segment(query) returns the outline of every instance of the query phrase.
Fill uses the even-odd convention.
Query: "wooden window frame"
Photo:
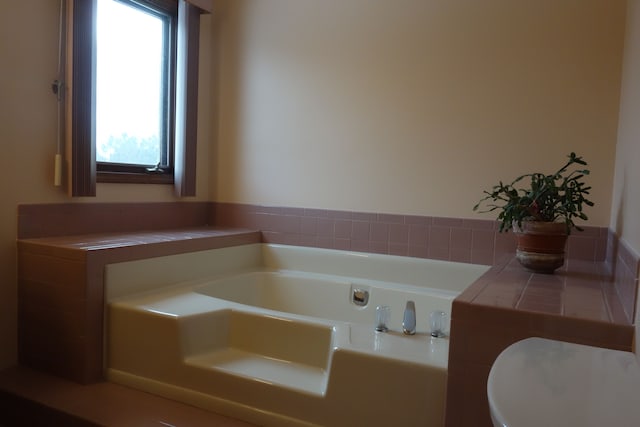
[[[173,157],[173,176],[148,173],[134,173],[125,167],[109,172],[98,171],[96,159],[95,137],[96,61],[95,49],[96,43],[95,28],[97,8],[97,0],[68,0],[69,21],[71,28],[71,50],[67,80],[70,81],[69,130],[69,192],[72,197],[90,197],[96,195],[96,182],[174,184],[175,192],[179,197],[196,196],[197,111],[199,50],[199,19],[204,10],[185,0],[152,0],[159,3],[173,3],[178,9],[176,52],[176,90],[175,97]]]

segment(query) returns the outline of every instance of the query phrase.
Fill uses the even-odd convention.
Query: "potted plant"
[[[520,176],[507,185],[501,181],[489,191],[484,191],[485,196],[474,206],[473,211],[484,212],[500,211],[497,218],[500,223],[499,232],[513,230],[517,237],[518,243],[516,257],[525,268],[538,272],[551,273],[564,264],[564,250],[567,238],[573,228],[582,232],[582,228],[575,224],[574,219],[587,220],[587,216],[583,211],[584,205],[591,206],[595,204],[586,198],[591,188],[582,179],[591,172],[583,167],[588,165],[583,159],[572,152],[567,163],[553,174],[531,173]]]

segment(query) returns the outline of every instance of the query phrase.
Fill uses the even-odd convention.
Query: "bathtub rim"
[[[215,278],[245,272],[264,270],[281,271],[302,271],[310,273],[327,274],[374,281],[394,283],[398,285],[455,292],[459,294],[480,277],[489,270],[490,266],[449,261],[395,255],[379,254],[353,251],[267,243],[253,243],[237,246],[204,250],[165,256],[113,263],[105,265],[104,297],[106,303],[122,298],[154,291],[159,288],[170,289],[174,287],[187,286],[191,282],[203,279],[211,280]],[[433,267],[439,269],[453,267],[464,271],[465,283],[454,289],[412,283],[405,281],[381,280],[370,275],[355,275],[332,273],[295,268],[286,268],[281,265],[274,265],[274,256],[280,253],[292,253],[299,252],[303,256],[318,255],[351,260],[362,263],[363,261],[372,265],[381,261],[399,263],[415,267]],[[200,265],[196,277],[178,277],[175,271],[182,261],[192,256],[205,257],[210,254],[229,255],[230,265],[222,265],[222,271],[210,271]],[[136,277],[131,271],[138,266],[145,270],[145,275]],[[246,255],[248,259],[238,260],[234,255]]]

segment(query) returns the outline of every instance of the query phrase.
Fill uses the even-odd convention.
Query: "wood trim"
[[[169,185],[174,183],[172,174],[149,174],[137,173],[113,172],[99,171],[97,174],[97,181],[101,183],[124,183],[147,184],[165,184]]]
[[[209,13],[213,12],[214,7],[213,2],[213,0],[185,0],[189,3],[197,7],[203,11],[205,13]]]
[[[72,45],[72,79],[71,86],[72,90],[71,155],[71,174],[70,193],[74,197],[96,196],[96,177],[95,148],[93,142],[95,131],[95,65],[96,59],[95,50],[96,42],[94,29],[97,9],[96,0],[73,1]]]
[[[198,95],[199,33],[200,9],[184,1],[180,0],[178,14],[179,21],[176,90],[177,101],[176,116],[175,161],[174,178],[176,194],[180,197],[192,197],[196,195],[197,116]]]

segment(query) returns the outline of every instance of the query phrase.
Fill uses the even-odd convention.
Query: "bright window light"
[[[167,114],[166,109],[167,89],[165,68],[166,60],[166,19],[140,6],[114,0],[97,0],[97,58],[96,81],[96,161],[101,162],[144,165],[154,165],[166,163]]]

